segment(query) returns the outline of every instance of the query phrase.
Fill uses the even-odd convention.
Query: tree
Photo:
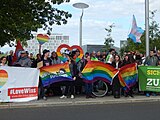
[[[105,38],[105,43],[104,41],[105,47],[108,51],[114,44],[114,41],[111,35],[112,31],[112,28],[115,27],[114,23],[110,25],[109,24],[108,28],[105,28],[105,30],[107,33],[107,38]]]
[[[159,25],[154,19],[156,11],[157,10],[150,12],[151,14],[150,20],[149,31],[149,35],[150,49],[155,49],[155,47],[158,49],[160,49],[160,41],[159,43],[160,39],[160,31],[159,27],[160,29]],[[135,51],[137,50],[142,53],[145,53],[146,49],[146,43],[145,39],[146,41],[145,35],[145,31],[141,37],[141,42],[142,42],[141,44],[135,43],[129,38],[127,38],[127,45],[126,47],[121,49],[121,50],[119,51],[124,52],[124,49],[128,51]],[[123,54],[122,52],[121,54]]]
[[[150,12],[151,14],[150,20],[151,20],[149,32],[150,37],[149,35],[150,39],[150,49],[154,49],[155,47],[159,49],[160,49],[160,43],[159,45],[160,37],[160,29],[158,28],[160,28],[158,23],[154,20],[155,14],[157,10],[152,11]]]
[[[33,37],[31,33],[33,31],[37,31],[38,28],[42,28],[47,31],[48,34],[50,34],[52,30],[52,25],[54,24],[58,25],[65,24],[67,23],[67,19],[71,17],[72,16],[71,14],[67,12],[53,7],[54,4],[58,4],[58,5],[64,2],[69,2],[69,0],[52,0],[48,1],[44,0],[1,0],[0,9],[0,46],[2,46],[6,43],[10,44],[12,40],[13,42],[14,40],[19,38],[20,40],[25,41]]]

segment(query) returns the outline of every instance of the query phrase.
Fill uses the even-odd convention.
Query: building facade
[[[90,45],[86,44],[88,45],[83,45],[82,48],[85,54],[85,52],[93,53],[91,52],[96,51],[94,52],[102,51],[106,51],[105,45]],[[119,54],[120,48],[113,46],[112,48],[115,49]]]
[[[50,50],[52,53],[52,51],[56,51],[56,50],[58,47],[59,46],[62,44],[69,44],[69,36],[68,36],[61,34],[51,34],[49,37],[49,38],[48,42],[47,42],[42,45],[42,50],[40,51],[43,51],[45,49]],[[38,52],[39,54],[39,44],[37,40],[37,34],[32,35],[34,36],[33,39],[27,41],[28,46],[24,49],[30,53],[33,53],[35,56]]]
[[[127,40],[120,40],[120,48],[126,47],[127,45]]]

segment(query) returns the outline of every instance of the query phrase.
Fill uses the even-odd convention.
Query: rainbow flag
[[[129,88],[136,84],[136,82],[138,78],[137,70],[137,66],[136,63],[132,63],[134,64],[129,64],[122,67],[119,71],[119,76],[118,74],[120,82],[123,87],[125,87]]]
[[[42,34],[38,34],[37,37],[37,39],[40,45],[45,44],[43,43],[48,42],[49,38],[49,36],[45,34],[44,35]]]
[[[48,86],[54,83],[62,81],[72,81],[72,79],[69,68],[69,64],[68,63],[65,63],[61,64],[54,64],[56,65],[42,67],[40,70],[40,78],[41,76],[43,86]]]
[[[93,82],[97,80],[101,80],[109,83],[112,84],[112,81],[115,75],[118,74],[118,70],[111,66],[111,65],[103,63],[104,62],[96,61],[89,61],[85,67],[82,72],[83,80],[84,78],[85,82]]]

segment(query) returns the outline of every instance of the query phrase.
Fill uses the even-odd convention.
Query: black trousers
[[[82,92],[82,87],[84,84],[83,79],[79,77],[77,77],[75,81],[75,93],[77,94],[81,94]]]
[[[114,97],[116,98],[120,97],[120,88],[121,86],[119,80],[118,75],[116,75],[113,80],[112,87]]]
[[[65,87],[66,86],[64,95],[67,96],[69,94],[74,95],[74,93],[75,81],[70,81],[66,82],[66,83]]]
[[[39,77],[39,93],[38,97],[41,98],[43,98],[45,95],[44,88],[42,82],[41,77]]]

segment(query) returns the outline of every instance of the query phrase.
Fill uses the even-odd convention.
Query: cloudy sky
[[[58,5],[53,6],[58,8],[69,12],[72,14],[72,18],[68,19],[68,24],[59,26],[54,25],[53,28],[53,33],[62,33],[65,35],[69,35],[70,39],[70,45],[77,44],[79,44],[79,19],[81,14],[81,10],[73,7],[72,5],[77,2],[81,2],[85,3],[89,5],[89,8],[85,9],[83,19],[83,45],[86,44],[104,44],[104,38],[106,37],[107,33],[104,29],[113,23],[116,25],[113,29],[112,36],[115,41],[115,46],[119,47],[120,45],[120,40],[126,40],[131,28],[132,23],[132,19],[133,13],[135,16],[137,21],[137,25],[140,27],[145,28],[145,0],[70,0],[70,3],[66,3],[56,6]],[[155,18],[158,23],[160,23],[160,9],[159,4],[160,6],[160,0],[149,0],[150,2],[150,11],[157,10],[156,14],[156,18]],[[40,30],[39,29],[39,33],[43,32],[46,33],[44,31]],[[6,47],[4,48],[0,50],[2,50],[6,49]]]
[[[86,44],[104,44],[104,37],[105,39],[107,33],[104,29],[114,22],[115,26],[113,29],[112,36],[115,41],[115,46],[120,46],[120,40],[126,40],[131,28],[132,22],[132,18],[133,14],[135,15],[137,22],[138,26],[142,27],[144,30],[145,26],[145,0],[70,0],[70,3],[64,4],[59,6],[55,6],[58,8],[61,9],[68,11],[72,14],[72,18],[68,20],[68,24],[67,25],[57,26],[53,26],[53,32],[56,33],[62,33],[70,36],[70,43],[71,45],[75,44],[79,44],[79,21],[81,13],[81,10],[73,7],[72,5],[75,3],[79,2],[83,2],[89,5],[89,8],[85,9],[83,19],[83,45]],[[157,22],[160,23],[160,9],[159,4],[160,6],[160,0],[150,0],[150,10],[157,10],[156,17]]]

